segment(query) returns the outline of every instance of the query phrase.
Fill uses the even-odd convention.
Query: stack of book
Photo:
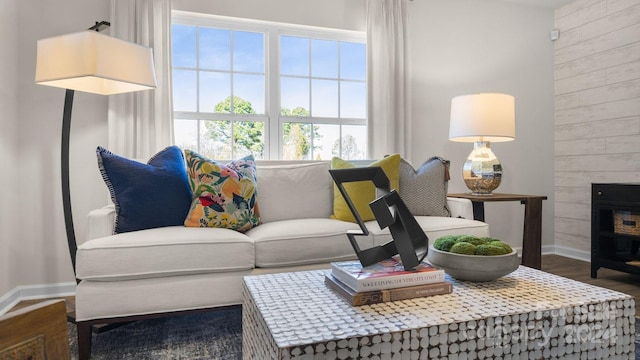
[[[392,258],[364,268],[358,260],[353,261],[335,262],[331,263],[331,272],[325,275],[325,283],[332,289],[344,298],[351,304],[355,306],[410,299],[420,297],[452,293],[452,285],[445,281],[445,275],[444,270],[436,268],[425,262],[417,266],[415,270],[409,271],[404,270],[402,263],[397,258]]]

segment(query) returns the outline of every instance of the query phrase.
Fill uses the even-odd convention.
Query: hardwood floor
[[[598,272],[598,278],[593,280],[590,276],[590,263],[572,259],[556,255],[542,255],[542,270],[557,275],[605,288],[625,293],[634,296],[636,300],[636,317],[640,317],[640,285],[640,276],[607,269],[600,269]],[[13,311],[45,300],[46,299],[34,300],[22,301],[9,311]],[[75,310],[75,297],[65,297],[68,315]]]
[[[590,277],[590,263],[555,255],[544,255],[542,258],[542,270],[550,273],[597,286],[625,293],[633,296],[636,300],[636,317],[640,317],[640,276],[603,268],[598,270],[598,277],[594,279]]]

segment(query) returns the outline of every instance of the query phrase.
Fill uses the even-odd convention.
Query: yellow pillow
[[[370,202],[376,199],[376,189],[371,181],[358,181],[360,182],[344,183],[345,189],[363,221],[375,220],[375,217],[369,206]],[[393,154],[372,163],[368,166],[378,166],[382,168],[390,182],[390,188],[398,190],[399,184],[399,168],[401,156],[398,154]],[[356,222],[355,218],[351,212],[345,200],[335,184],[334,185],[334,202],[332,218],[345,221]],[[331,164],[332,169],[343,169],[356,167],[354,164],[339,158],[333,156]]]

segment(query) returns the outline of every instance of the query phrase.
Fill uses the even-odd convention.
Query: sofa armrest
[[[90,211],[88,217],[87,240],[109,236],[113,235],[116,215],[115,205],[108,205],[101,208]]]
[[[451,217],[462,218],[472,220],[474,219],[472,202],[468,199],[447,197],[447,203],[451,212]]]

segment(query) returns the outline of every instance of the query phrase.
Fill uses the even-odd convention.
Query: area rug
[[[92,346],[91,360],[99,360],[132,359],[141,360],[176,359],[189,360],[193,359],[232,360],[242,359],[242,328],[241,309],[238,307],[229,309],[180,316],[138,321],[98,334],[94,334]],[[69,324],[69,336],[72,359],[77,360],[77,334],[75,325]]]
[[[187,360],[198,359],[221,360],[231,360],[242,359],[242,335],[241,308],[235,308],[196,314],[141,321],[131,323],[109,331],[94,335],[91,360],[132,359],[178,359]],[[69,324],[69,331],[72,359],[77,360],[76,326]],[[640,319],[636,319],[635,359],[640,360]]]

